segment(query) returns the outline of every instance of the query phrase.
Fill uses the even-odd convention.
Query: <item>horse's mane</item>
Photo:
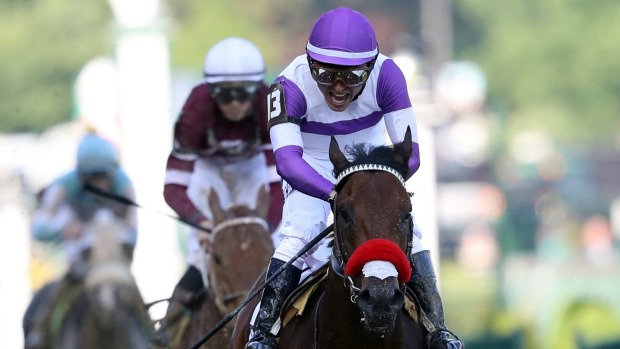
[[[403,160],[400,154],[396,151],[394,147],[390,145],[379,146],[375,146],[365,143],[359,143],[357,144],[349,145],[345,146],[345,152],[353,157],[349,167],[365,164],[374,164],[387,166],[395,170],[405,178],[408,172],[408,162]],[[334,174],[337,178],[346,168],[340,170],[334,169]]]

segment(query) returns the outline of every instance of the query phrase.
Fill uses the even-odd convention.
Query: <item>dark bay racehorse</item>
[[[411,248],[411,201],[404,185],[404,178],[408,170],[407,162],[412,150],[411,133],[409,129],[403,142],[392,147],[379,147],[373,148],[360,144],[347,149],[354,158],[350,163],[344,155],[333,137],[330,146],[330,159],[334,166],[338,182],[336,189],[334,228],[335,237],[332,252],[332,263],[328,269],[326,279],[310,297],[302,314],[295,316],[280,331],[279,348],[294,349],[382,349],[426,349],[426,330],[404,310],[405,296],[405,283],[412,272],[407,256]],[[249,321],[258,299],[256,299],[239,313],[233,337],[232,349],[242,349],[249,338]],[[387,277],[379,271],[383,268],[391,271]]]
[[[31,347],[27,344],[26,348],[49,349],[104,349],[115,348],[140,349],[149,348],[154,335],[153,323],[145,308],[143,300],[130,269],[132,248],[123,237],[126,232],[125,228],[110,211],[100,211],[86,229],[83,239],[89,248],[85,250],[80,264],[84,270],[77,279],[68,276],[47,286],[44,291],[36,296],[26,314],[38,314],[37,307],[51,306],[43,300],[55,300],[54,307],[49,319],[45,320],[44,336]],[[25,331],[27,328],[29,320],[25,319]]]
[[[212,233],[213,239],[210,256],[209,267],[208,285],[204,300],[198,310],[193,312],[184,334],[174,348],[184,349],[188,348],[197,341],[243,301],[261,272],[265,269],[274,250],[273,245],[266,221],[269,207],[269,193],[264,189],[259,192],[256,209],[252,210],[244,205],[231,207],[225,210],[220,206],[219,199],[216,193],[212,191],[209,197],[209,204],[213,214],[214,229]],[[234,324],[230,323],[220,330],[201,347],[212,349],[229,348],[231,336]]]

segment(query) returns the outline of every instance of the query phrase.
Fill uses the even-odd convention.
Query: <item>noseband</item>
[[[332,253],[330,257],[331,268],[337,275],[343,279],[345,288],[349,289],[350,297],[351,302],[356,303],[358,296],[361,291],[360,287],[356,286],[351,276],[345,276],[345,272],[350,257],[344,248],[344,242],[340,234],[335,233],[335,241],[337,249],[332,248]],[[336,187],[336,192],[339,193],[351,174],[362,171],[380,171],[389,173],[396,177],[405,189],[405,181],[402,175],[392,168],[384,165],[372,164],[362,164],[349,167],[340,173],[337,178]],[[412,236],[413,221],[410,215],[408,218],[409,221],[407,235],[407,245],[405,253],[406,258],[411,254],[412,244]],[[336,222],[338,218],[337,210],[334,209],[334,227],[337,228]],[[401,288],[404,288],[404,283],[401,283]]]

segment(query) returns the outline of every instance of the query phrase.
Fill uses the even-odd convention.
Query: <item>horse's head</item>
[[[330,159],[334,166],[334,173],[338,180],[336,188],[337,194],[334,206],[334,220],[335,242],[333,253],[337,261],[339,273],[344,272],[351,294],[351,300],[357,303],[363,315],[365,326],[369,331],[381,334],[388,333],[394,329],[396,317],[404,302],[403,284],[409,279],[412,270],[407,256],[410,250],[412,225],[411,212],[412,208],[410,197],[405,188],[404,178],[408,170],[408,160],[412,151],[411,131],[407,130],[404,141],[391,147],[369,147],[364,144],[353,145],[345,150],[354,158],[350,162],[340,149],[336,140],[332,137],[330,148]]]
[[[210,270],[211,288],[215,296],[215,302],[222,313],[228,313],[235,309],[247,295],[251,287],[267,264],[270,257],[273,253],[273,244],[266,220],[269,207],[269,192],[263,187],[258,194],[256,209],[242,205],[232,206],[226,209],[221,207],[217,193],[212,190],[209,196],[209,203],[213,216],[212,247],[210,262]]]
[[[85,242],[89,246],[88,251],[85,255],[87,268],[85,276],[85,293],[89,300],[89,306],[95,308],[93,312],[100,320],[101,326],[115,326],[120,318],[126,315],[121,311],[136,302],[141,303],[142,301],[130,268],[131,262],[131,251],[130,234],[127,227],[110,211],[99,211],[86,230]]]

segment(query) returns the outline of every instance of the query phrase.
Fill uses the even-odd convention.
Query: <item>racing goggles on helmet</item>
[[[353,68],[329,66],[319,64],[315,61],[310,59],[310,71],[313,78],[316,82],[322,85],[332,85],[339,79],[346,85],[350,87],[356,87],[362,85],[367,81],[371,71],[371,67],[357,67]]]
[[[234,99],[241,103],[249,102],[253,98],[258,88],[258,84],[255,83],[247,84],[213,84],[209,85],[210,91],[212,96],[219,104],[226,105],[232,103]]]

